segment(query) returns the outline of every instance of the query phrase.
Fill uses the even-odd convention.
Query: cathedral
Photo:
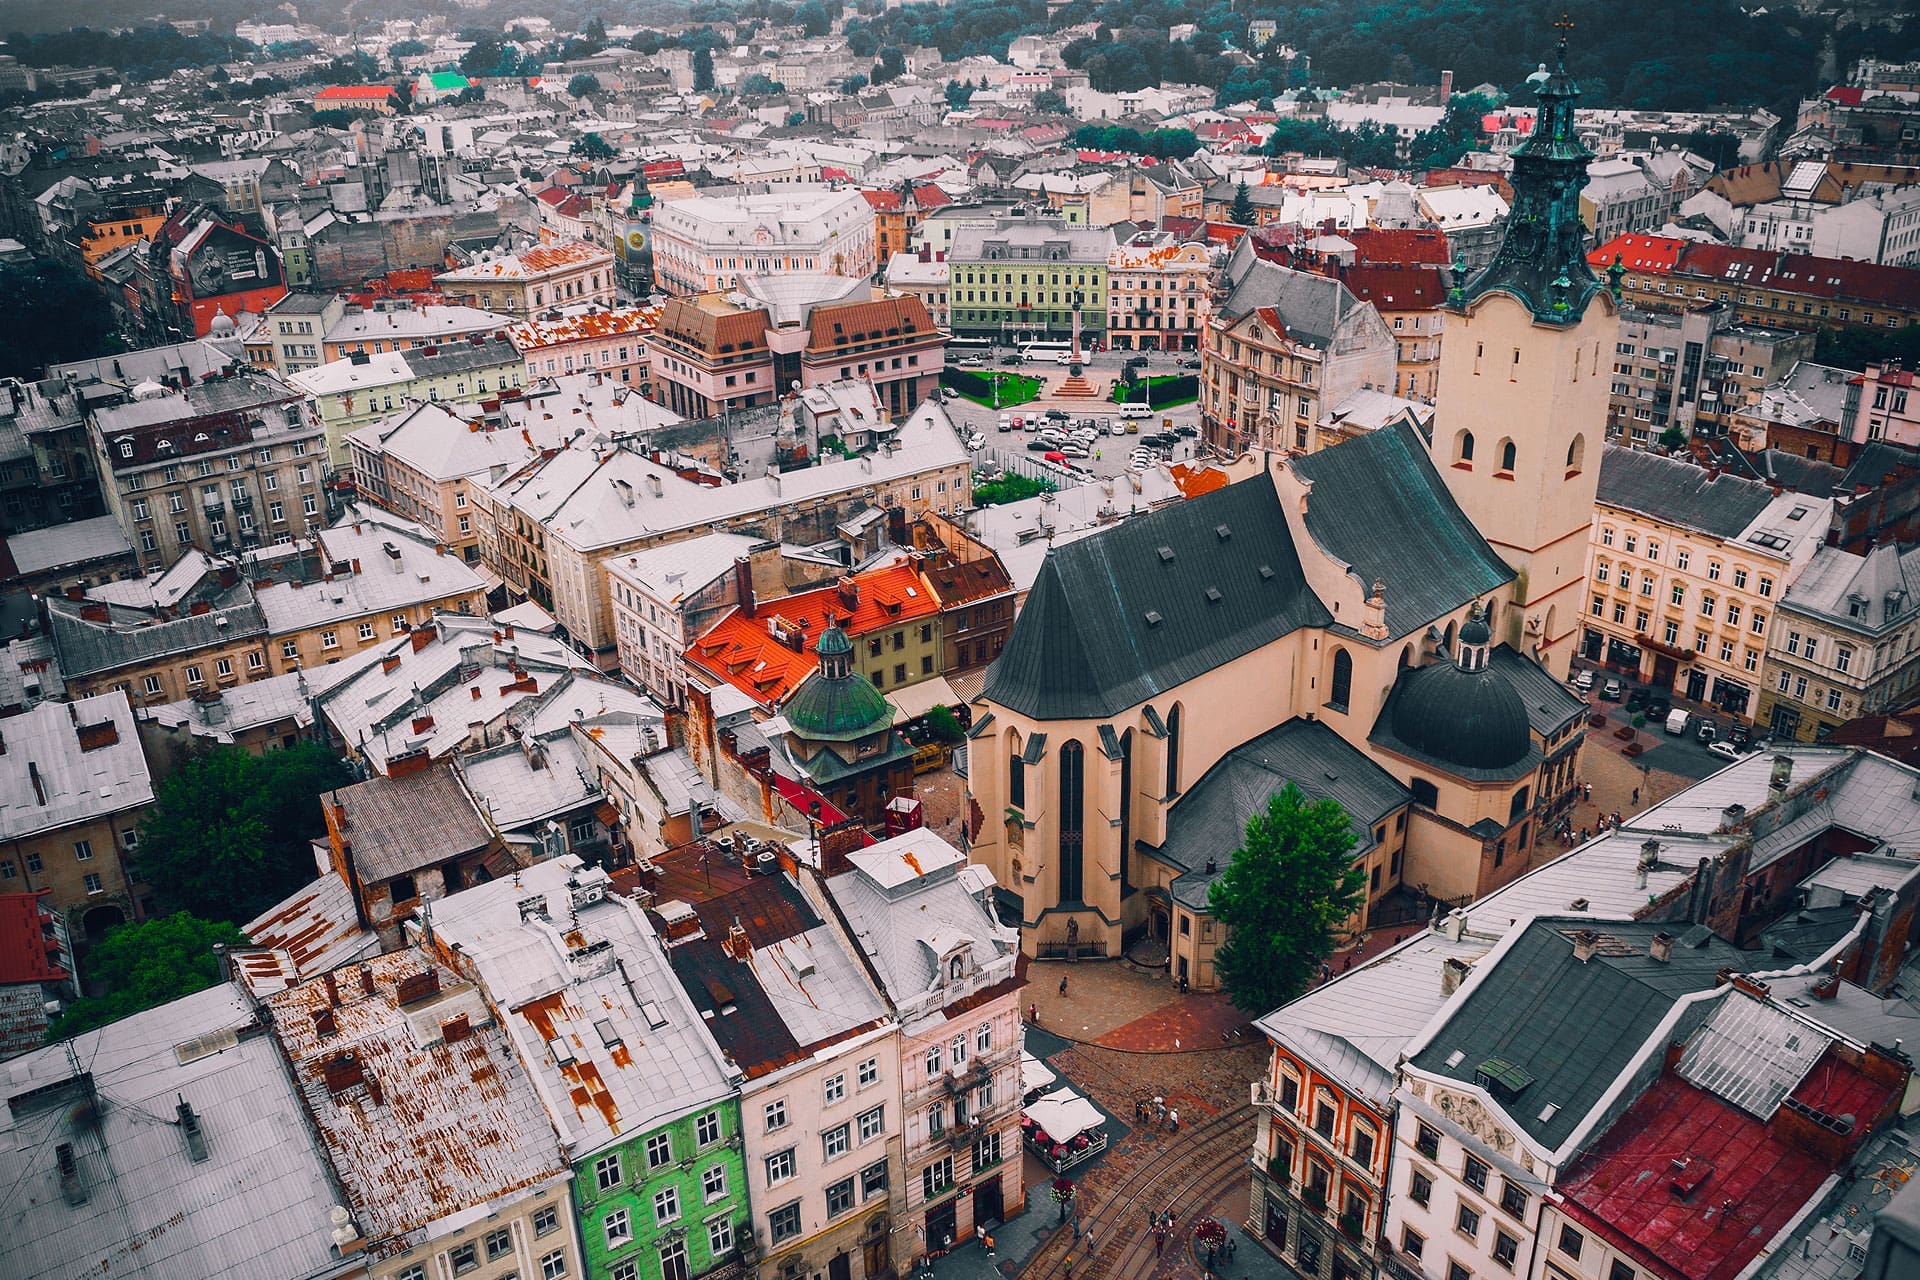
[[[1209,891],[1242,841],[1246,822],[1285,783],[1338,802],[1352,819],[1372,916],[1483,895],[1562,851],[1550,831],[1574,793],[1585,705],[1564,686],[1575,642],[1617,324],[1617,289],[1589,269],[1578,201],[1590,156],[1574,130],[1575,84],[1562,68],[1530,78],[1540,104],[1538,127],[1513,154],[1514,203],[1503,244],[1489,265],[1449,293],[1437,412],[1429,436],[1404,421],[1307,456],[1265,453],[1241,460],[1236,483],[1051,550],[975,707],[968,779],[976,811],[972,858],[992,869],[1030,955],[1119,955],[1144,941],[1193,990],[1218,986],[1212,957],[1225,932],[1209,910]],[[1206,377],[1235,377],[1233,350],[1214,350]]]

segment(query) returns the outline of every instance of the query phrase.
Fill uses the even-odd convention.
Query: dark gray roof
[[[1403,421],[1291,462],[1296,475],[1313,484],[1306,516],[1307,528],[1324,550],[1349,564],[1367,589],[1377,579],[1385,581],[1386,624],[1393,638],[1403,636],[1512,580],[1514,575],[1459,509],[1414,429]]]
[[[1102,718],[1118,713],[1305,626],[1326,626],[1333,619],[1307,585],[1275,488],[1265,480],[1248,480],[1120,523],[1098,534],[1049,550],[1003,652],[988,671],[985,690],[989,700],[1038,719]]]
[[[1843,469],[1830,463],[1804,457],[1776,449],[1766,449],[1750,454],[1742,452],[1729,438],[1719,437],[1703,442],[1723,466],[1737,474],[1765,482],[1777,483],[1794,492],[1817,498],[1831,497],[1845,474]]]
[[[1452,777],[1473,781],[1510,781],[1522,777],[1538,765],[1543,755],[1527,736],[1525,708],[1491,668],[1470,674],[1458,670],[1451,658],[1442,657],[1421,667],[1401,669],[1368,736],[1370,742]],[[1496,822],[1474,833],[1490,839],[1503,829]]]
[[[110,605],[106,624],[81,619],[82,602],[48,598],[49,632],[63,673],[69,678],[84,677],[252,637],[267,637],[267,619],[244,583],[213,601],[209,612],[158,620],[154,611]]]
[[[1228,268],[1234,283],[1222,312],[1236,321],[1259,307],[1274,307],[1290,338],[1320,348],[1328,348],[1342,320],[1351,313],[1371,304],[1360,301],[1339,279],[1287,268],[1254,256],[1249,241],[1243,237],[1243,247]]]
[[[1596,501],[1710,535],[1726,538],[1736,538],[1772,502],[1772,490],[1766,483],[1722,473],[1716,476],[1690,461],[1609,445],[1604,450]]]
[[[1870,441],[1863,446],[1837,487],[1841,493],[1851,493],[1861,486],[1878,489],[1891,477],[1920,469],[1920,451],[1881,440]]]
[[[1850,932],[1859,920],[1860,908],[1855,902],[1831,907],[1803,909],[1778,921],[1764,931],[1761,937],[1761,945],[1773,954],[1798,963],[1812,963]]]
[[[449,761],[439,761],[421,772],[400,778],[379,775],[328,794],[328,800],[344,809],[345,833],[362,883],[373,884],[472,854],[488,847],[494,837]]]
[[[1188,907],[1204,908],[1212,882],[1223,873],[1233,851],[1242,843],[1249,818],[1264,810],[1270,798],[1291,780],[1309,800],[1332,799],[1354,820],[1356,858],[1374,847],[1372,827],[1411,802],[1411,792],[1322,722],[1295,718],[1241,745],[1218,761],[1178,799],[1169,813],[1165,840],[1154,852],[1156,857],[1185,871],[1172,884],[1174,897]],[[1215,871],[1205,869],[1209,858],[1215,859]]]
[[[1515,689],[1526,708],[1531,731],[1543,737],[1550,736],[1587,712],[1587,704],[1538,663],[1502,644],[1489,652],[1489,667],[1502,674]]]
[[[423,348],[416,348],[405,353],[407,365],[417,379],[490,368],[516,360],[515,350],[509,341],[489,338],[479,343],[463,340],[443,343],[430,353]]]
[[[1676,927],[1658,922],[1598,921],[1576,915],[1536,919],[1474,987],[1411,1063],[1423,1071],[1473,1084],[1481,1064],[1498,1058],[1532,1077],[1518,1095],[1501,1099],[1510,1119],[1547,1147],[1559,1148],[1621,1075],[1680,996],[1713,988],[1722,967],[1742,971],[1777,963],[1767,952],[1744,952],[1709,933],[1697,946],[1675,944],[1669,962],[1653,961],[1647,951],[1653,934]],[[1601,935],[1594,959],[1584,963],[1574,958],[1572,933],[1591,928]],[[1539,1118],[1550,1104],[1556,1108],[1546,1120]]]

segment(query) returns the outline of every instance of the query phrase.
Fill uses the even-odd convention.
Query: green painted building
[[[741,1072],[726,1059],[673,972],[648,917],[632,899],[608,895],[609,874],[569,854],[433,902],[431,934],[437,954],[478,981],[532,1079],[574,1175],[572,1196],[581,1251],[589,1280],[730,1280],[745,1269],[741,1253],[752,1248],[738,1093]]]
[[[1083,342],[1104,344],[1107,312],[1107,266],[1116,243],[1112,228],[1077,225],[1053,216],[1029,213],[956,227],[948,254],[949,327],[955,335],[991,337],[1007,342],[1068,340],[1072,335],[1074,304],[1078,301]]]

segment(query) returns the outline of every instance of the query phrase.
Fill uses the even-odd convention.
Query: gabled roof
[[[1366,589],[1378,580],[1385,581],[1385,622],[1392,637],[1402,636],[1508,582],[1514,575],[1461,511],[1435,468],[1415,428],[1402,421],[1290,462],[1295,474],[1313,485],[1306,512],[1307,529],[1325,552],[1347,563]]]
[[[985,689],[988,699],[1039,720],[1111,716],[1306,626],[1330,625],[1331,615],[1307,585],[1276,490],[1263,480],[1232,485],[1128,520],[1092,536],[1050,549],[1001,655],[989,669]]]
[[[1596,500],[1598,506],[1617,508],[1722,538],[1736,538],[1773,500],[1772,490],[1764,483],[1722,473],[1716,475],[1693,463],[1645,451],[1609,445],[1604,450]]]
[[[324,802],[341,807],[345,839],[350,843],[353,862],[363,883],[376,883],[479,852],[490,844],[494,836],[449,762],[439,761],[419,772],[398,778],[380,775],[327,794]]]

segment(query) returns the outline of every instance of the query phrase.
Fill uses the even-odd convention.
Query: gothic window
[[[1462,429],[1456,433],[1454,449],[1454,462],[1470,464],[1474,456],[1474,435],[1469,431]]]
[[[1578,474],[1584,468],[1584,434],[1576,434],[1569,446],[1566,460],[1566,464],[1569,475]]]
[[[1329,704],[1337,709],[1346,711],[1350,700],[1353,665],[1351,657],[1347,650],[1341,648],[1336,650],[1334,657],[1329,698]]]
[[[1179,792],[1180,758],[1181,707],[1176,704],[1169,712],[1166,718],[1166,758],[1165,795],[1170,798]]]
[[[1502,442],[1500,453],[1499,468],[1502,472],[1511,473],[1516,469],[1517,455],[1516,445],[1509,439]]]
[[[1016,807],[1024,807],[1026,803],[1025,792],[1025,763],[1022,757],[1022,745],[1018,731],[1010,729],[1007,737],[1008,755],[1008,805]]]
[[[1059,900],[1063,902],[1080,902],[1082,894],[1082,870],[1084,834],[1084,754],[1082,746],[1077,740],[1070,740],[1061,746],[1059,753]]]

